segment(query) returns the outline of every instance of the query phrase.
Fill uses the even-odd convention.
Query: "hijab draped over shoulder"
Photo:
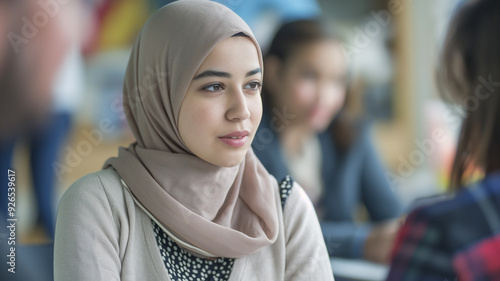
[[[260,49],[250,29],[244,21],[228,8],[215,2],[203,0],[182,0],[168,4],[153,14],[143,27],[134,45],[127,68],[124,85],[123,104],[125,115],[136,141],[127,148],[120,148],[118,157],[108,159],[104,166],[114,168],[139,202],[165,228],[178,239],[207,253],[211,256],[236,258],[251,254],[275,241],[278,234],[277,182],[266,170],[250,149],[242,163],[234,167],[222,167],[211,164],[192,154],[181,139],[178,128],[179,111],[189,85],[200,65],[215,46],[222,41],[238,33],[246,34],[255,43],[262,69],[262,57]]]

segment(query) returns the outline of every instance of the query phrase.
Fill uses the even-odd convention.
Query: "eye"
[[[206,91],[213,92],[218,92],[223,90],[224,89],[223,85],[219,83],[214,83],[216,84],[211,84],[204,87],[202,89]]]
[[[257,81],[253,81],[245,85],[245,89],[258,90],[261,88],[261,83]]]

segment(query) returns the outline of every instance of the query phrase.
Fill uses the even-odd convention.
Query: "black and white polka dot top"
[[[155,237],[163,260],[169,276],[172,281],[227,281],[231,273],[235,259],[229,258],[217,258],[213,260],[197,258],[177,245],[152,219],[152,221]],[[291,191],[293,185],[293,181],[290,176],[286,176],[280,183],[280,191],[282,208],[284,208],[287,199]]]

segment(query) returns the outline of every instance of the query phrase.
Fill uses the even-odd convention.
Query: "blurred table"
[[[346,259],[338,258],[330,258],[332,268],[336,281],[345,280],[368,281],[384,281],[388,273],[388,266],[370,262],[362,260]]]

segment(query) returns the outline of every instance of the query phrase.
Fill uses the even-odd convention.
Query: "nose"
[[[248,107],[247,98],[245,94],[240,88],[236,90],[232,91],[227,95],[228,99],[228,107],[226,113],[226,118],[230,121],[236,122],[245,120],[251,117],[250,111]]]

